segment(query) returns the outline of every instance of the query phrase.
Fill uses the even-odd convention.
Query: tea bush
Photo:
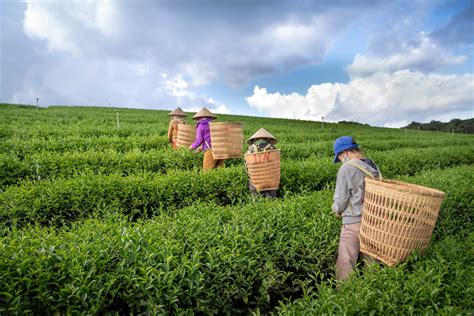
[[[101,220],[92,219],[74,224],[70,229],[58,230],[35,227],[23,230],[14,230],[1,239],[0,274],[3,283],[0,304],[0,311],[40,313],[59,311],[95,313],[114,310],[133,312],[170,313],[189,311],[208,313],[244,312],[252,308],[268,309],[280,297],[298,294],[300,281],[310,275],[319,278],[319,271],[329,269],[337,241],[328,237],[337,234],[336,221],[328,211],[332,191],[321,191],[310,197],[296,197],[286,202],[261,202],[241,207],[220,207],[210,204],[186,208],[172,216],[163,215],[145,222],[130,223],[119,216],[113,215]]]
[[[176,152],[170,149],[166,136],[169,120],[166,111],[154,111],[83,107],[58,107],[40,108],[0,104],[0,314],[251,314],[472,314],[473,252],[473,226],[474,138],[470,135],[378,128],[352,124],[339,124],[226,115],[219,115],[219,121],[244,122],[244,140],[263,126],[279,139],[277,147],[282,150],[281,187],[278,200],[267,201],[248,195],[247,180],[242,160],[226,161],[227,168],[201,175],[201,157],[186,151]],[[358,269],[356,274],[340,286],[332,279],[341,222],[330,213],[335,176],[339,166],[332,163],[332,142],[341,135],[353,135],[368,156],[380,166],[384,176],[439,189],[447,193],[426,255],[413,254],[409,261],[392,268],[375,265]],[[116,112],[120,117],[120,129],[116,125]]]
[[[69,228],[59,229],[35,226],[12,230],[0,239],[0,270],[3,290],[0,294],[0,311],[6,313],[97,313],[117,311],[131,313],[195,313],[216,314],[227,313],[270,312],[279,306],[281,313],[353,313],[358,311],[417,312],[425,310],[452,312],[468,310],[472,304],[468,287],[472,280],[472,231],[470,239],[458,238],[455,243],[447,236],[433,245],[425,257],[412,257],[411,261],[394,268],[377,268],[373,271],[361,270],[358,278],[352,278],[335,292],[331,279],[341,223],[330,212],[333,190],[327,189],[304,196],[296,196],[284,200],[268,201],[257,199],[254,203],[241,206],[224,207],[206,203],[185,208],[171,215],[163,214],[146,221],[131,222],[116,213],[107,213],[99,219],[90,219],[74,223]],[[456,199],[470,200],[471,192],[450,185],[465,176],[474,177],[474,171],[469,165],[438,171],[428,171],[416,177],[404,179],[419,184],[434,183],[438,189],[451,192],[443,205],[442,214],[457,212]],[[445,179],[439,182],[432,179],[434,175]],[[438,226],[447,224],[443,220]]]
[[[90,172],[69,179],[65,178],[36,182],[26,182],[19,186],[9,187],[0,196],[0,217],[3,226],[20,225],[27,223],[33,223],[61,225],[65,222],[87,216],[96,209],[106,206],[120,206],[129,216],[146,218],[163,211],[169,212],[192,204],[198,201],[214,202],[220,205],[234,204],[248,198],[247,182],[248,178],[242,165],[214,171],[203,176],[198,171],[172,171],[165,175],[153,174],[146,172],[124,177],[120,174],[104,175],[95,175]],[[338,166],[328,159],[319,159],[298,162],[288,161],[282,163],[281,189],[278,194],[282,196],[319,190],[334,182]],[[454,165],[458,162],[463,163],[470,160],[469,151],[462,148],[454,147],[438,151],[436,156],[431,149],[421,149],[417,152],[426,152],[422,162],[416,163],[421,158],[412,151],[404,151],[383,156],[377,160],[385,176],[393,176],[400,172],[412,174],[421,170]],[[400,168],[396,162],[402,160],[412,169]],[[386,158],[388,163],[383,162]]]
[[[474,235],[472,231],[465,236],[449,236],[431,246],[421,260],[415,256],[408,262],[393,268],[383,268],[377,265],[367,267],[361,271],[357,277],[351,277],[342,286],[335,287],[332,282],[323,283],[316,287],[305,289],[305,297],[290,303],[282,303],[277,313],[281,315],[315,315],[332,314],[349,315],[353,314],[440,315],[470,315],[474,309],[473,296],[474,269],[472,264],[474,260],[474,255],[472,248],[474,241]]]

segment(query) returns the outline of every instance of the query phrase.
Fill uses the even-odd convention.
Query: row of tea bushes
[[[297,293],[299,282],[311,275],[317,278],[321,270],[329,269],[337,243],[337,220],[328,212],[332,191],[325,190],[308,197],[294,198],[285,202],[264,201],[242,207],[220,207],[210,204],[187,208],[172,216],[163,215],[144,222],[131,223],[118,216],[110,215],[106,218],[85,220],[63,230],[35,227],[24,230],[14,230],[0,240],[0,278],[3,284],[0,294],[0,312],[41,314],[61,311],[66,312],[99,313],[107,311],[166,313],[200,312],[206,314],[244,312],[252,308],[268,309],[277,299]]]
[[[170,147],[165,133],[155,133],[148,135],[129,135],[125,136],[115,135],[97,137],[83,134],[79,132],[71,135],[59,135],[52,137],[6,137],[0,146],[2,151],[21,158],[46,151],[61,153],[77,151],[102,151],[110,149],[121,153],[138,149],[142,151]],[[470,146],[474,144],[472,137],[455,137],[448,134],[438,138],[416,137],[402,137],[394,139],[375,138],[372,136],[365,138],[357,139],[364,150],[371,151],[379,151],[408,148],[443,147],[449,142],[449,146]],[[297,142],[293,141],[283,141],[277,146],[284,151],[286,158],[299,160],[314,156],[323,157],[332,155],[333,140],[339,135],[335,134],[329,140]],[[278,136],[277,131],[273,134]]]
[[[328,280],[332,274],[341,223],[330,212],[333,191],[328,189],[305,196],[300,196],[278,201],[261,201],[243,206],[223,207],[210,204],[196,205],[171,215],[163,214],[146,221],[131,222],[117,214],[110,213],[98,219],[90,219],[75,223],[69,228],[58,229],[33,226],[20,230],[14,229],[7,235],[0,238],[0,278],[2,285],[0,296],[0,313],[98,313],[118,311],[124,313],[202,313],[206,314],[247,313],[251,311],[270,312],[277,306],[285,313],[325,312],[388,311],[396,312],[395,308],[418,311],[429,310],[438,304],[446,311],[468,308],[470,293],[469,269],[472,256],[472,239],[459,243],[449,242],[449,236],[439,235],[448,244],[440,243],[434,245],[426,258],[394,268],[384,268],[370,274],[362,270],[363,276],[344,284],[336,294]],[[436,188],[448,192],[440,213],[445,214],[460,211],[451,208],[459,206],[452,200],[472,198],[472,193],[453,185],[465,178],[474,179],[474,171],[469,165],[439,171],[429,171],[407,180],[423,185],[425,179]],[[287,302],[302,298],[293,305]],[[321,309],[315,299],[323,301]],[[399,305],[387,306],[392,300]],[[440,226],[439,232],[450,232]],[[446,225],[447,221],[441,221],[438,226]]]
[[[64,107],[54,106],[47,108],[23,107],[11,105],[0,104],[0,138],[7,142],[13,141],[5,149],[10,148],[14,143],[19,142],[28,147],[28,140],[61,140],[65,143],[70,139],[80,136],[82,138],[146,138],[166,134],[169,122],[168,112],[127,109],[118,109],[121,125],[118,130],[116,126],[116,109],[89,107]],[[368,146],[371,150],[381,150],[397,148],[408,146],[413,147],[419,142],[421,146],[434,142],[431,146],[439,146],[434,143],[455,144],[467,141],[472,143],[472,138],[464,135],[450,135],[446,133],[431,133],[407,130],[373,128],[368,126],[352,124],[344,124],[324,123],[325,128],[321,128],[320,122],[290,120],[286,119],[262,118],[227,115],[219,115],[219,121],[244,122],[245,130],[245,137],[248,137],[261,127],[265,127],[281,140],[281,144],[291,144],[329,142],[342,135],[352,135],[363,144],[368,140],[379,140],[373,142],[376,147]],[[387,141],[392,143],[386,147],[380,148],[379,142],[385,143]],[[194,124],[194,121],[188,118],[188,124]],[[52,146],[47,143],[38,148]],[[74,146],[72,141],[67,147]]]
[[[459,146],[434,147],[414,149],[399,149],[391,151],[379,152],[370,152],[367,156],[377,164],[382,172],[384,177],[392,177],[400,175],[412,175],[423,170],[438,168],[443,168],[463,164],[474,164],[474,147]]]
[[[472,246],[474,242],[474,232],[471,230],[462,236],[450,236],[430,246],[424,257],[412,256],[410,261],[393,268],[381,268],[378,264],[359,270],[358,277],[352,277],[336,288],[333,281],[324,282],[317,286],[303,288],[304,297],[293,302],[282,302],[278,309],[279,315],[421,315],[471,315],[474,309],[473,291],[474,275],[474,254]],[[468,212],[469,208],[462,211]]]
[[[0,188],[16,184],[22,179],[35,180],[42,180],[59,177],[71,177],[88,171],[97,174],[116,174],[127,175],[144,172],[165,173],[174,169],[189,170],[201,169],[202,154],[196,154],[186,149],[175,151],[169,148],[145,151],[133,150],[123,153],[113,150],[57,153],[51,152],[42,152],[30,155],[22,159],[8,154],[0,155]],[[387,169],[387,176],[402,174],[413,174],[425,168],[432,168],[434,164],[444,167],[457,164],[474,162],[474,147],[456,146],[436,147],[421,148],[417,150],[408,148],[389,151],[372,151],[368,155],[378,163],[384,174]],[[282,160],[290,164],[300,165],[300,162],[287,162],[296,158],[286,151],[282,151]],[[239,159],[231,159],[226,161],[226,165],[236,165],[244,163]],[[314,146],[306,148],[302,145],[300,150],[312,151]],[[321,158],[324,163],[328,163],[325,158]],[[318,160],[314,156],[311,161]]]
[[[426,314],[467,315],[474,309],[472,285],[474,281],[474,254],[472,246],[474,242],[474,196],[474,170],[470,165],[451,169],[457,176],[447,176],[447,170],[434,170],[422,173],[414,177],[402,177],[400,180],[445,190],[446,194],[433,234],[434,243],[420,261],[419,255],[414,255],[410,261],[393,268],[381,268],[378,264],[358,271],[358,276],[350,279],[337,288],[331,279],[314,287],[310,286],[304,288],[305,296],[293,302],[282,302],[277,311],[282,315],[292,315],[309,314],[313,315],[332,314]]]
[[[24,139],[22,140],[13,138],[7,139],[0,145],[3,152],[19,158],[27,158],[31,155],[44,152],[52,152],[57,154],[61,153],[95,151],[101,151],[112,150],[123,153],[133,150],[140,150],[144,151],[148,150],[165,148],[170,146],[167,137],[158,135],[140,136],[135,135],[126,137],[114,136],[92,137],[85,137],[78,135],[72,135],[46,139],[40,138]]]
[[[459,146],[470,147],[474,146],[474,138],[460,137],[456,137],[449,135],[451,139],[441,138],[425,139],[427,138],[409,138],[391,139],[385,140],[372,136],[366,139],[358,139],[361,150],[369,155],[375,152],[384,151],[405,150],[410,151],[414,149],[427,148],[432,148],[437,147],[441,152],[448,142],[448,147]],[[326,157],[333,156],[333,145],[336,135],[333,140],[326,141],[294,143],[295,142],[280,144],[278,146],[282,152],[284,159],[303,160],[313,157]]]
[[[108,176],[86,174],[70,179],[60,179],[38,182],[27,182],[17,187],[10,187],[0,195],[0,217],[2,226],[20,226],[26,223],[38,223],[44,225],[61,225],[77,218],[87,217],[97,209],[110,208],[121,208],[129,216],[133,218],[146,218],[162,212],[172,212],[177,209],[194,204],[199,201],[216,203],[220,205],[236,204],[249,199],[246,174],[243,165],[229,168],[215,170],[204,175],[194,171],[172,171],[165,175],[145,173],[132,175],[125,177],[113,174]],[[315,181],[307,181],[306,188],[311,189],[320,189],[334,177],[334,170],[328,171],[321,164],[306,164],[300,168],[304,176],[313,175]],[[286,184],[280,194],[298,193],[302,188],[299,183],[299,177],[281,181]]]
[[[143,136],[155,134],[156,133],[163,134],[167,131],[169,119],[166,112],[162,111],[154,111],[119,109],[120,128],[117,130],[116,121],[116,113],[113,109],[86,107],[53,107],[36,109],[35,107],[23,108],[0,104],[0,122],[4,126],[3,133],[10,138],[28,139],[30,138],[45,137],[49,138],[56,137],[62,137],[66,135],[81,135],[90,137],[111,136],[118,136],[125,137],[133,135],[139,135]]]
[[[187,170],[200,169],[202,164],[202,155],[196,154],[189,150],[183,150],[175,151],[171,149],[164,149],[144,151],[134,150],[122,153],[113,150],[77,152],[69,152],[58,154],[51,152],[45,152],[28,156],[21,160],[10,155],[0,155],[0,187],[17,184],[21,179],[32,180],[45,180],[59,177],[68,178],[88,171],[95,174],[109,174],[114,173],[124,175],[124,176],[143,172],[162,173],[180,169]]]
[[[99,208],[120,207],[132,218],[146,218],[164,211],[168,212],[191,205],[197,201],[204,201],[216,203],[220,205],[236,204],[249,198],[247,183],[248,179],[243,166],[240,165],[210,172],[204,175],[195,171],[172,171],[164,175],[145,172],[133,174],[125,177],[120,174],[98,175],[87,173],[70,178],[61,178],[35,182],[25,182],[18,186],[8,187],[0,196],[0,217],[2,226],[20,226],[26,223],[39,223],[45,225],[61,225],[75,219],[86,217]],[[334,183],[338,166],[328,159],[318,159],[297,162],[287,161],[282,163],[281,188],[278,192],[279,196],[283,196],[319,190]],[[431,168],[446,167],[464,163],[471,158],[462,147],[444,148],[444,152],[432,149],[421,149],[418,153],[425,151],[427,155],[422,155],[423,162],[416,163],[420,157],[415,151],[408,152],[403,151],[384,156],[388,163],[383,162],[382,157],[378,160],[385,176],[393,177],[401,170],[398,175],[411,174]],[[401,169],[398,164],[403,162],[412,169]],[[428,154],[436,151],[437,155]]]
[[[443,208],[449,210],[449,212],[441,211],[438,217],[436,226],[433,233],[434,240],[439,240],[447,236],[456,235],[467,238],[470,233],[474,231],[474,188],[472,185],[474,182],[474,166],[468,165],[451,169],[457,171],[457,177],[447,177],[444,169],[432,170],[428,172],[423,172],[413,177],[406,176],[399,179],[402,181],[418,183],[428,187],[436,188],[440,188],[446,192],[446,196],[443,202]]]

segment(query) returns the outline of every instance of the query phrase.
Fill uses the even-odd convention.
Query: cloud
[[[468,60],[468,56],[464,55],[454,55],[442,47],[440,47],[427,36],[422,33],[419,40],[413,45],[404,42],[398,51],[387,56],[377,57],[379,56],[369,57],[362,55],[356,55],[352,64],[346,67],[348,74],[353,77],[358,76],[364,76],[371,75],[378,72],[393,72],[404,69],[408,69],[424,71],[432,71],[447,66],[451,66],[463,64]]]
[[[63,28],[59,21],[55,19],[49,10],[36,3],[33,3],[28,6],[25,12],[24,28],[27,35],[33,39],[46,40],[48,48],[51,50],[64,50],[72,52],[76,52],[77,50],[76,44],[68,39],[72,36],[71,35],[67,28]]]
[[[277,74],[285,76],[292,70],[323,62],[341,34],[356,23],[365,24],[368,47],[362,45],[351,65],[346,68],[351,77],[348,83],[328,83],[312,86],[306,95],[270,93],[265,89],[257,87],[247,101],[263,112],[272,114],[273,109],[288,117],[296,116],[319,119],[323,114],[336,120],[339,108],[346,109],[346,104],[366,105],[382,99],[390,105],[405,103],[397,99],[399,93],[412,93],[423,99],[422,92],[412,91],[403,82],[413,77],[434,84],[435,74],[426,74],[447,67],[465,65],[472,53],[452,48],[448,43],[472,43],[472,37],[463,33],[470,30],[469,20],[473,9],[465,9],[437,30],[423,31],[427,13],[434,6],[431,1],[389,2],[376,0],[358,1],[274,1],[270,4],[266,1],[208,1],[96,0],[46,1],[24,0],[24,2],[0,1],[2,16],[2,67],[9,76],[8,82],[2,84],[2,99],[33,100],[38,96],[43,104],[86,104],[155,108],[196,108],[207,106],[223,113],[229,112],[229,107],[212,95],[203,95],[200,90],[212,91],[213,83],[241,87],[262,77]],[[19,28],[12,23],[3,28],[5,21],[13,21],[10,12],[16,6],[15,18],[23,21]],[[459,75],[452,78],[466,86],[467,81]],[[347,53],[338,51],[334,54],[347,59]],[[351,117],[358,118],[357,113],[348,112]],[[414,108],[421,103],[413,98]],[[385,86],[376,80],[388,80]],[[413,79],[411,84],[421,85]],[[362,34],[357,39],[366,40]],[[451,95],[454,87],[448,87]],[[376,121],[385,122],[383,117]]]
[[[265,2],[237,2],[213,3],[169,1],[160,2],[149,0],[129,1],[99,0],[47,1],[25,0],[21,2],[1,3],[7,7],[16,7],[22,21],[22,29],[8,28],[7,32],[16,38],[28,36],[32,53],[21,72],[14,71],[10,73],[12,84],[6,85],[8,89],[2,92],[2,97],[13,101],[40,98],[46,104],[71,104],[84,103],[101,105],[110,103],[137,106],[173,107],[179,105],[203,107],[211,96],[203,96],[198,92],[203,85],[220,82],[233,86],[244,85],[260,76],[284,72],[305,65],[319,63],[330,48],[337,35],[363,14],[368,5],[376,4],[378,0],[362,1],[349,5],[344,1],[334,1],[331,5],[304,1],[293,2],[279,1],[269,4]],[[15,59],[17,51],[1,48],[7,60]],[[168,75],[165,81],[161,76],[162,72]]]
[[[472,47],[474,38],[474,25],[472,21],[474,17],[474,6],[471,1],[466,5],[458,3],[457,8],[461,7],[461,11],[449,18],[445,25],[439,18],[439,13],[435,12],[441,9],[442,3],[435,1],[425,1],[399,2],[395,1],[379,8],[377,15],[371,16],[362,22],[366,29],[368,41],[367,51],[356,54],[351,65],[346,67],[347,72],[351,77],[362,76],[369,76],[378,72],[394,72],[405,69],[424,72],[442,71],[447,72],[451,69],[459,69],[469,63],[472,57],[472,50],[463,49],[462,46]],[[432,23],[436,21],[431,30],[426,30],[428,23]]]
[[[23,24],[25,32],[30,38],[44,41],[50,51],[64,51],[76,55],[87,53],[90,48],[106,39],[110,39],[119,34],[121,23],[121,16],[118,9],[113,1],[107,0],[85,0],[81,1],[71,1],[66,4],[56,1],[39,2],[37,1],[26,1],[27,7],[25,12]]]
[[[40,105],[60,104],[73,105],[85,105],[106,106],[110,104],[114,107],[131,107],[155,109],[169,109],[178,106],[208,106],[216,103],[210,102],[208,97],[196,93],[189,88],[189,83],[180,76],[170,76],[166,74],[153,71],[157,66],[146,62],[127,61],[112,59],[105,61],[101,59],[77,58],[73,62],[58,57],[33,66],[28,70],[24,80],[24,89],[12,95],[11,102],[35,103],[37,96],[40,100]],[[75,74],[81,74],[79,81]],[[94,91],[93,96],[90,91]]]
[[[205,107],[211,112],[215,114],[232,114],[230,110],[228,109],[226,105],[216,103],[213,99],[209,99],[205,101],[210,105]],[[198,112],[201,108],[202,110],[203,106],[193,107],[182,108],[186,112]]]
[[[284,95],[277,93],[269,93],[266,89],[256,86],[252,96],[246,98],[247,104],[271,116],[316,120],[320,120],[322,116],[329,121],[351,120],[378,126],[404,126],[412,120],[421,121],[428,121],[445,115],[451,112],[463,113],[467,117],[473,117],[473,108],[474,74],[456,75],[426,74],[416,71],[405,70],[392,73],[379,72],[369,76],[352,78],[348,84],[336,83],[327,83],[311,86],[308,90],[306,96],[295,93]]]
[[[185,111],[196,112],[200,109],[205,106],[212,112],[222,114],[231,114],[230,110],[225,104],[216,102],[216,101],[203,95],[198,95],[193,92],[188,90],[189,85],[184,78],[180,75],[175,76],[174,78],[169,78],[168,74],[162,74],[163,81],[164,89],[170,93],[175,97],[176,104],[182,107],[184,107]],[[189,106],[194,104],[195,106],[191,107]]]
[[[313,4],[309,2],[300,2],[294,5],[287,2],[275,2],[270,12],[268,4],[248,2],[229,2],[224,5],[194,3],[142,1],[135,2],[103,0],[70,1],[66,5],[61,1],[44,1],[26,0],[27,6],[24,21],[25,32],[32,38],[44,41],[50,51],[63,51],[71,54],[95,58],[101,55],[105,58],[152,60],[163,68],[167,73],[189,76],[194,85],[207,84],[214,80],[222,80],[233,85],[244,84],[259,75],[274,73],[303,65],[319,63],[333,42],[336,35],[347,27],[367,6],[363,1],[351,6]]]

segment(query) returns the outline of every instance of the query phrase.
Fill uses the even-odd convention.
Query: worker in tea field
[[[245,154],[249,154],[274,150],[276,149],[274,145],[279,141],[271,134],[263,128],[261,128],[253,135],[246,141],[249,146]],[[256,188],[252,183],[250,179],[249,180],[248,186],[252,195],[259,195],[259,194],[268,198],[276,198],[276,190],[266,190],[258,192]],[[247,164],[246,166],[247,173],[248,173]]]
[[[193,120],[198,120],[196,127],[196,137],[194,142],[188,148],[198,151],[204,151],[203,164],[203,172],[206,172],[211,169],[225,166],[224,165],[224,159],[214,159],[212,153],[212,147],[210,131],[209,123],[217,117],[206,108],[203,108],[193,116]]]
[[[334,163],[343,162],[343,164],[338,171],[333,205],[332,210],[338,217],[342,218],[342,223],[336,268],[336,278],[343,281],[353,271],[359,256],[360,247],[359,238],[365,189],[365,177],[368,176],[377,178],[381,177],[380,170],[374,162],[364,157],[363,153],[359,150],[358,145],[352,137],[348,136],[344,136],[336,139],[334,146]]]
[[[181,124],[186,124],[185,119],[188,115],[179,107],[178,107],[168,114],[171,118],[168,131],[168,139],[170,143],[171,143],[173,148],[177,148],[176,144],[178,131],[178,125]]]

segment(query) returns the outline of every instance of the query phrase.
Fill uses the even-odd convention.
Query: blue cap
[[[358,148],[358,144],[355,141],[353,137],[349,136],[344,136],[337,138],[334,143],[334,163],[340,162],[340,161],[337,155],[343,151],[353,148]]]

